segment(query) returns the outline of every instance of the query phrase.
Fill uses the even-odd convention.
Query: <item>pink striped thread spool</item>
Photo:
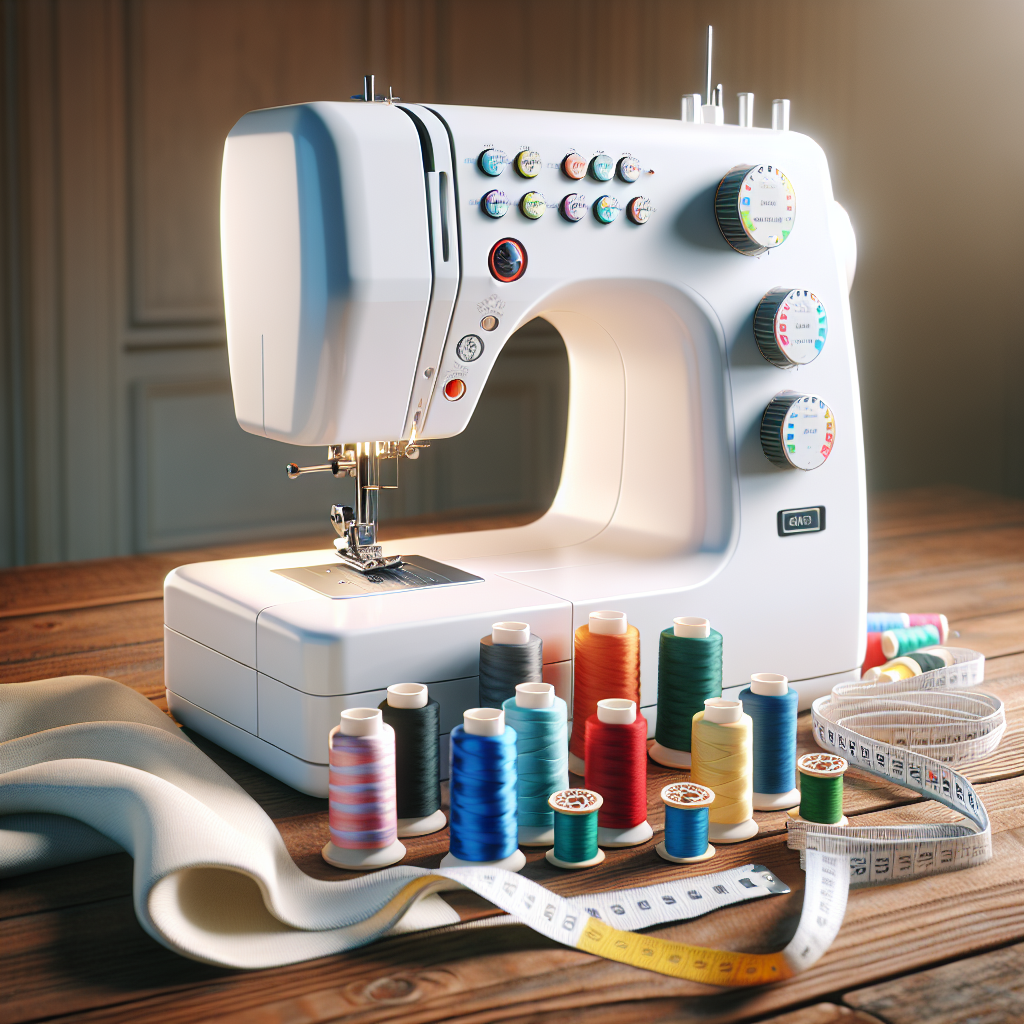
[[[333,866],[350,870],[368,870],[393,864],[405,857],[406,847],[397,839],[397,810],[395,760],[395,734],[393,728],[384,722],[380,708],[352,708],[341,712],[340,723],[329,733],[329,821],[331,840],[321,849],[324,860]]]
[[[938,631],[940,644],[944,644],[948,641],[949,631],[948,619],[946,615],[937,613],[908,613],[908,626],[934,625]]]

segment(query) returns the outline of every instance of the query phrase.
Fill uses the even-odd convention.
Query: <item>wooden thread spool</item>
[[[840,756],[824,752],[813,752],[801,756],[797,761],[797,768],[800,775],[801,800],[799,808],[791,809],[788,813],[793,819],[828,825],[848,826],[848,819],[842,813],[843,787],[843,776],[848,767],[848,762]]]
[[[715,799],[714,791],[692,782],[680,782],[663,787],[660,796],[665,805],[666,823],[665,840],[656,846],[656,851],[661,858],[674,863],[695,863],[715,856],[715,848],[708,843],[709,809]]]
[[[597,815],[603,803],[601,795],[591,790],[580,788],[571,788],[552,793],[547,802],[554,813],[554,847],[546,852],[545,857],[549,863],[560,868],[574,870],[594,866],[604,861],[606,853],[598,847],[597,830]]]

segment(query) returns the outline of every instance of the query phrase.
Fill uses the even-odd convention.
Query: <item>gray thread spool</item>
[[[492,635],[481,638],[479,660],[479,702],[481,707],[500,709],[504,701],[516,696],[516,686],[523,682],[542,682],[543,656],[541,638],[531,634],[529,624],[520,622],[497,622],[492,627]]]

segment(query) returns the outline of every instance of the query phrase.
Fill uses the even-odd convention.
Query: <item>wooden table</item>
[[[883,494],[871,504],[870,608],[946,612],[962,644],[988,657],[985,690],[1005,700],[1009,726],[997,754],[968,771],[992,817],[994,859],[977,869],[853,893],[839,939],[817,966],[792,981],[753,991],[721,991],[601,960],[557,945],[520,926],[394,938],[352,953],[279,969],[244,974],[200,965],[164,950],[140,930],[131,907],[131,859],[123,854],[8,880],[0,888],[0,1020],[238,1022],[305,1024],[330,1021],[570,1022],[772,1020],[788,1024],[1024,1021],[1024,575],[1024,502],[950,489]],[[27,568],[0,573],[0,680],[11,682],[77,673],[107,675],[135,688],[163,709],[161,580],[168,569],[185,561],[289,546],[279,541],[265,545]],[[703,920],[658,930],[665,937],[712,946],[767,952],[781,947],[792,934],[804,895],[797,855],[786,848],[782,813],[763,813],[755,841],[721,849],[711,868],[762,861],[793,887],[792,895],[723,910]],[[316,877],[338,877],[318,855],[328,836],[326,802],[298,794],[199,737],[193,738],[273,816],[297,864]],[[670,867],[655,856],[652,842],[636,850],[610,851],[603,868],[577,874],[558,873],[532,852],[526,873],[566,895],[706,872],[710,866]],[[846,778],[845,812],[861,824],[954,820],[951,811],[851,769]],[[410,863],[435,867],[447,845],[446,833],[408,841]],[[648,814],[657,831],[662,820],[657,794],[668,773],[651,764]],[[489,905],[467,893],[449,898],[466,919],[495,913]],[[801,749],[812,749],[806,714],[801,718]]]

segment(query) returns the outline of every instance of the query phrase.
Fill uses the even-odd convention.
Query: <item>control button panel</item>
[[[616,220],[620,211],[620,206],[618,200],[608,195],[603,195],[593,205],[594,215],[599,222],[605,224],[610,224]]]
[[[452,378],[444,385],[443,392],[445,398],[450,401],[456,401],[462,398],[466,391],[466,386],[465,381],[459,378]]]
[[[507,238],[498,241],[491,249],[488,259],[489,272],[499,281],[505,283],[511,283],[522,277],[527,267],[527,254],[524,246],[516,239]]]
[[[629,183],[633,183],[638,180],[641,172],[641,168],[639,162],[634,158],[630,156],[624,156],[618,161],[617,172],[620,179],[624,182]]]
[[[788,289],[783,287],[771,289],[761,300],[754,314],[754,336],[761,354],[774,365],[785,368],[810,363],[820,354],[827,338],[828,325],[825,307],[815,294],[805,289]]]
[[[501,174],[509,161],[505,152],[499,149],[491,148],[481,152],[478,158],[478,167],[485,174],[489,176],[495,177]]]
[[[519,203],[519,208],[522,214],[529,219],[534,220],[540,219],[543,215],[546,209],[546,203],[543,195],[539,192],[531,191],[523,195]]]
[[[500,190],[491,190],[482,197],[481,206],[484,212],[489,216],[496,219],[500,218],[506,215],[511,205],[506,193]]]
[[[748,255],[758,255],[783,243],[794,229],[796,208],[795,191],[789,179],[777,166],[766,164],[739,167],[729,172],[720,182],[715,199],[715,213],[720,230],[730,246],[739,252]]]
[[[576,180],[580,180],[587,174],[588,163],[581,155],[575,152],[571,152],[565,156],[561,163],[561,167],[564,174],[571,179]]]
[[[604,153],[600,153],[592,158],[589,167],[589,173],[594,180],[601,182],[607,182],[613,178],[615,171],[615,162],[611,157]]]
[[[532,150],[524,150],[519,152],[515,158],[514,163],[515,170],[523,177],[530,179],[536,177],[539,173],[542,167],[542,159],[540,153]]]
[[[577,193],[571,193],[563,197],[559,205],[559,211],[566,220],[570,222],[578,222],[584,218],[588,209],[585,197],[581,194]]]
[[[834,446],[836,431],[833,413],[824,400],[817,396],[785,391],[776,396],[765,409],[760,428],[760,439],[765,456],[775,465],[781,468],[794,468],[806,471],[818,468],[825,463]]]
[[[639,196],[629,200],[626,207],[627,216],[632,223],[639,225],[646,224],[649,220],[653,211],[653,207],[650,198]]]

